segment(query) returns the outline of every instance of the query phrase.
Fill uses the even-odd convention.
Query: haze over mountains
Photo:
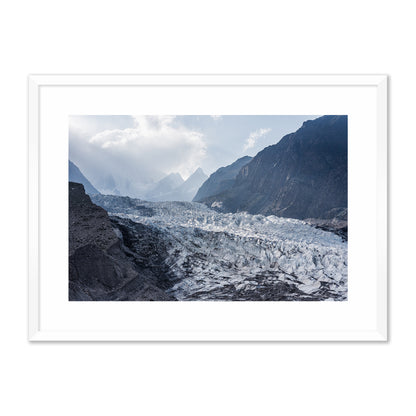
[[[185,182],[178,173],[171,174],[164,178],[156,184],[155,188],[145,195],[145,199],[152,201],[191,201],[201,186],[206,180],[208,178],[201,168],[198,168]]]
[[[147,193],[148,197],[152,200],[156,200],[171,192],[180,186],[185,182],[179,173],[171,173],[156,183],[154,187]]]
[[[150,201],[191,201],[201,186],[208,178],[201,168],[198,168],[185,182],[179,173],[172,173],[166,176],[159,181],[148,187],[138,194],[139,197]],[[101,192],[95,188],[72,161],[69,161],[69,181],[83,184],[87,194],[92,195],[101,193],[111,195],[123,195],[119,190],[110,172],[100,183],[100,188]],[[124,192],[124,195],[132,195],[127,192]],[[128,183],[124,189],[128,188]],[[132,194],[136,195],[137,191]]]

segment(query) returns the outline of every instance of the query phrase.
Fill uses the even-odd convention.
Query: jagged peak
[[[205,174],[201,167],[198,167],[191,176],[198,174],[201,175],[205,175]]]

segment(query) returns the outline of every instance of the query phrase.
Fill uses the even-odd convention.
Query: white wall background
[[[17,0],[1,6],[0,14],[2,87],[0,92],[1,136],[1,277],[0,412],[5,415],[165,415],[259,414],[311,415],[414,414],[415,335],[414,327],[416,278],[414,262],[415,159],[416,145],[414,113],[415,81],[414,39],[416,35],[411,1],[286,1],[156,1],[22,1]],[[29,344],[26,340],[27,309],[26,262],[26,74],[31,73],[239,73],[388,73],[390,77],[390,342],[383,344],[360,343],[206,344],[58,344]]]

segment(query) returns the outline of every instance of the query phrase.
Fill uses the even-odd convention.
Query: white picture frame
[[[29,214],[28,335],[29,341],[384,341],[388,340],[387,229],[387,167],[388,77],[384,75],[29,75],[28,80]],[[66,187],[67,176],[67,117],[71,114],[146,114],[349,114],[349,203],[353,211],[349,217],[349,254],[349,299],[345,302],[69,302],[61,290],[67,283],[67,249],[65,237],[67,210]]]

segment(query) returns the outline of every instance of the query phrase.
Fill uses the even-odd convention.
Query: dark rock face
[[[92,203],[89,196],[85,194],[83,184],[69,182],[69,300],[79,301],[98,300],[104,301],[115,300],[175,300],[164,291],[171,285],[167,268],[164,264],[165,251],[162,239],[157,231],[143,225],[116,218],[110,219],[106,211],[102,208]]]
[[[193,200],[195,202],[200,202],[207,198],[212,196],[217,195],[231,188],[234,184],[236,178],[242,167],[248,164],[252,159],[252,157],[244,156],[236,161],[232,164],[225,167],[221,167],[208,178],[202,185],[199,189]]]
[[[210,206],[218,207],[225,212],[247,211],[252,214],[273,215],[300,219],[315,218],[334,218],[347,209],[347,116],[324,116],[314,120],[306,121],[300,129],[284,137],[276,144],[268,147],[259,153],[245,166],[240,171],[232,188],[215,196],[205,198],[202,202]]]
[[[92,203],[90,197],[85,193],[83,185],[78,183],[69,182],[69,255],[72,255],[79,249],[86,246],[93,245],[102,250],[106,250],[119,242],[115,231],[111,224],[106,211],[102,208]]]
[[[80,183],[84,185],[85,192],[90,195],[98,194],[100,193],[89,181],[82,173],[79,169],[73,162],[69,161],[69,182],[71,182]]]
[[[344,241],[348,241],[348,212],[347,208],[342,210],[338,209],[334,209],[328,212],[327,219],[308,218],[304,220],[311,225],[323,230],[332,232],[341,237]]]

